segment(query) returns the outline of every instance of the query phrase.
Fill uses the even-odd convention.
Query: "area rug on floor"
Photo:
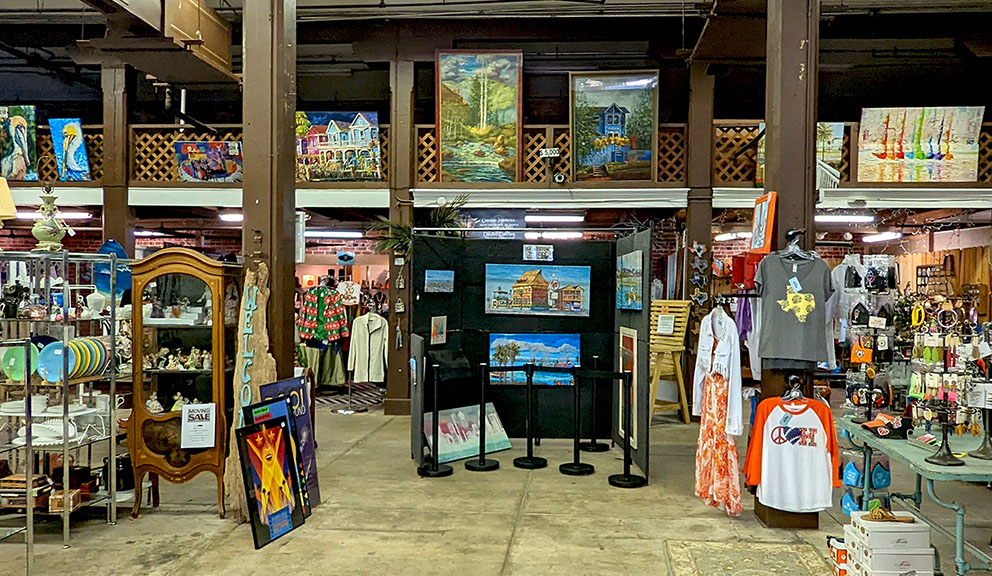
[[[369,408],[383,403],[383,395],[377,385],[370,383],[363,383],[361,384],[352,384],[352,406],[356,408]],[[328,406],[331,410],[348,409],[348,395],[347,388],[344,388],[342,392],[324,396],[317,395],[316,399],[316,403],[321,406]]]
[[[674,576],[761,576],[771,574],[794,576],[821,576],[830,573],[830,568],[813,547],[807,544],[778,544],[742,542],[666,541],[666,547]]]

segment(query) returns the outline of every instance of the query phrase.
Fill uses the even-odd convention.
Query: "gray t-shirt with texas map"
[[[763,259],[758,266],[755,277],[756,288],[761,298],[762,310],[759,352],[761,358],[827,362],[826,319],[826,302],[833,293],[830,268],[819,256],[811,260],[799,259],[785,259],[777,253],[772,253]]]

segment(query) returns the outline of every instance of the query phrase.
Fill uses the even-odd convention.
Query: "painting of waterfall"
[[[88,157],[80,119],[68,119],[50,118],[49,124],[58,173],[60,181],[87,181],[91,179]]]
[[[37,169],[38,161],[36,149],[36,123],[34,106],[10,106],[0,105],[0,177],[13,181],[38,181]]]
[[[437,57],[437,148],[440,161],[439,180],[449,182],[512,182],[520,179],[519,145],[521,130],[521,87],[522,51],[439,51]]]

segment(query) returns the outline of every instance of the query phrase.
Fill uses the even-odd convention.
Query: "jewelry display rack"
[[[14,286],[31,311],[30,315],[22,314],[24,306],[6,301],[0,320],[0,338],[6,345],[14,339],[36,345],[41,342],[61,343],[61,378],[54,382],[31,380],[37,366],[28,347],[25,351],[27,382],[0,381],[0,400],[6,399],[11,389],[24,388],[26,397],[24,414],[0,412],[0,457],[13,458],[12,469],[24,468],[30,476],[51,472],[54,454],[61,454],[63,501],[52,509],[25,509],[29,527],[35,514],[62,517],[63,547],[69,548],[71,512],[101,503],[106,506],[108,524],[115,524],[117,515],[117,446],[120,436],[117,432],[118,336],[117,297],[108,297],[107,314],[84,314],[81,297],[74,301],[76,289],[94,290],[93,281],[99,271],[109,275],[110,295],[116,295],[118,266],[126,263],[113,255],[61,252],[0,252],[0,278],[5,289]],[[81,336],[109,338],[109,359],[103,372],[83,377],[73,377],[70,362],[70,341]],[[104,482],[106,487],[91,494],[87,501],[74,500],[74,490],[70,489],[70,473],[73,463],[93,467],[93,448],[104,446],[106,457],[114,456]],[[32,427],[47,421],[63,428],[59,440],[41,443],[37,435],[33,436]],[[32,396],[29,389],[55,400],[43,413],[32,414],[29,406]],[[108,392],[106,406],[95,407],[98,382]],[[34,538],[33,529],[27,529],[29,560]],[[75,425],[82,417],[92,417],[92,423]],[[23,425],[26,431],[24,438],[14,436]],[[0,509],[0,518],[4,518],[10,509]],[[5,309],[12,304],[17,308],[16,312]],[[29,490],[33,479],[27,478]]]

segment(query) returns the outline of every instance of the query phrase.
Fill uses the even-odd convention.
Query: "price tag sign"
[[[884,329],[887,324],[886,318],[877,316],[870,316],[868,324],[869,328]]]
[[[674,334],[675,324],[675,314],[661,314],[658,318],[658,322],[657,333],[660,334],[669,335]]]
[[[560,157],[560,147],[552,147],[550,148],[543,148],[539,150],[539,158],[556,158]]]

